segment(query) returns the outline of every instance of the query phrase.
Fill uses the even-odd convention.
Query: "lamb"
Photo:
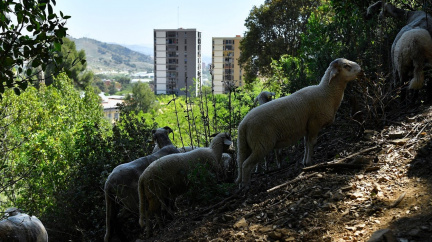
[[[12,242],[14,241],[18,242],[25,241],[44,242],[48,242],[48,234],[43,224],[37,217],[33,216],[29,216],[28,214],[22,213],[22,211],[16,208],[10,208],[5,211],[8,216],[6,219],[0,221],[0,241],[8,241]]]
[[[425,64],[432,65],[432,39],[429,33],[424,29],[411,29],[413,30],[406,31],[397,42],[394,49],[393,65],[394,69],[400,80],[404,84],[409,78],[409,74],[413,69],[413,77],[409,84],[409,89],[420,89],[423,87],[424,77],[423,69]]]
[[[409,38],[417,39],[417,44],[411,44],[408,42],[400,40],[405,33],[409,31],[413,34],[420,34],[420,32],[412,32],[409,30],[418,29],[424,29],[428,31],[429,35],[432,35],[432,16],[422,11],[411,11],[398,8],[389,3],[385,3],[383,8],[382,1],[379,1],[369,7],[368,8],[366,17],[369,18],[381,8],[380,16],[384,16],[389,15],[395,18],[406,21],[406,24],[398,33],[395,38],[391,48],[391,58],[393,65],[393,71],[394,87],[401,81],[406,81],[411,70],[414,66],[414,77],[409,86],[410,89],[420,89],[423,85],[423,71],[421,67],[424,65],[424,61],[428,60],[431,47],[427,48],[426,46],[427,40],[423,40],[424,34],[412,36],[407,35],[403,36],[405,40]],[[400,59],[401,55],[407,56],[409,60],[405,60]],[[425,48],[429,49],[426,53],[421,51]],[[406,53],[410,48],[413,53]],[[423,63],[419,62],[423,59]],[[414,60],[411,63],[410,59]]]
[[[239,125],[237,146],[238,150],[238,175],[236,183],[245,188],[249,187],[252,169],[271,151],[276,148],[282,148],[293,144],[302,137],[304,137],[305,143],[305,152],[303,161],[303,165],[310,165],[313,153],[313,147],[317,141],[317,136],[320,130],[334,121],[335,115],[341,103],[347,83],[352,80],[356,79],[359,75],[363,73],[360,66],[356,63],[343,58],[339,58],[331,62],[320,82],[319,85],[309,86],[302,89],[288,96],[277,99],[252,109],[244,118]]]
[[[207,165],[214,171],[218,172],[222,170],[221,158],[223,152],[229,152],[232,147],[230,135],[226,133],[221,133],[212,139],[209,147],[205,148],[197,148],[189,152],[169,155],[161,158],[152,163],[142,174],[139,179],[138,190],[139,194],[140,216],[139,222],[142,228],[146,225],[146,236],[149,238],[153,230],[149,219],[155,216],[159,226],[162,227],[162,222],[159,216],[162,208],[169,210],[165,201],[174,201],[176,197],[188,191],[188,174],[200,164]]]
[[[152,131],[152,137],[153,141],[156,141],[157,145],[162,148],[155,153],[115,167],[112,172],[108,177],[105,184],[106,214],[106,227],[105,242],[112,241],[115,236],[121,238],[125,238],[120,226],[117,215],[122,207],[126,209],[130,212],[138,215],[139,211],[139,201],[137,189],[138,189],[138,180],[143,171],[154,161],[164,156],[179,152],[175,146],[171,142],[168,136],[169,133],[174,131],[168,126]]]

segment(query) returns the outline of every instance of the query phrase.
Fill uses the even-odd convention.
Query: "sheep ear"
[[[232,143],[232,141],[228,139],[224,139],[224,145],[230,146]]]
[[[168,133],[173,133],[173,131],[170,127],[166,126],[165,125],[164,129],[168,130]]]
[[[339,70],[336,65],[335,63],[332,67],[329,77],[329,85],[330,83],[333,79],[339,72]]]

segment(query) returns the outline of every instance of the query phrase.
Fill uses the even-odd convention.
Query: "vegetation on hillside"
[[[114,71],[131,73],[139,71],[144,71],[153,72],[153,61],[150,56],[132,50],[117,44],[104,43],[90,38],[81,38],[77,39],[69,37],[76,45],[78,50],[84,50],[87,55],[87,61],[92,71],[97,72],[95,73]]]
[[[393,38],[403,24],[390,19],[380,20],[364,20],[363,15],[371,1],[346,1],[342,0],[294,1],[268,0],[261,6],[254,8],[246,22],[248,30],[243,41],[241,61],[246,65],[247,86],[231,89],[228,94],[213,95],[210,88],[201,87],[193,97],[163,95],[154,97],[145,83],[131,86],[132,94],[121,108],[120,121],[112,125],[105,120],[95,88],[81,79],[85,73],[85,62],[77,66],[77,72],[72,65],[66,67],[67,71],[54,77],[50,86],[40,83],[34,78],[35,85],[28,85],[30,74],[39,67],[43,69],[51,64],[52,56],[24,47],[31,44],[41,45],[59,62],[70,63],[83,58],[83,52],[75,51],[73,59],[68,59],[67,50],[75,47],[71,42],[62,39],[66,30],[58,17],[50,14],[50,3],[45,1],[28,1],[13,11],[10,4],[3,11],[26,17],[31,27],[26,27],[38,38],[18,37],[25,43],[22,53],[20,44],[16,46],[20,51],[11,53],[4,45],[9,39],[2,37],[1,58],[9,54],[3,61],[6,65],[5,75],[0,84],[0,93],[3,97],[0,101],[0,155],[0,211],[10,206],[18,207],[29,213],[37,215],[49,229],[50,239],[54,241],[99,241],[103,236],[105,228],[105,218],[103,186],[108,175],[115,166],[149,154],[153,147],[148,141],[154,128],[168,126],[174,130],[173,143],[178,146],[208,146],[211,134],[228,131],[236,141],[238,124],[253,106],[253,99],[262,90],[275,91],[280,98],[305,86],[317,83],[332,60],[338,57],[345,57],[359,63],[368,75],[367,81],[351,83],[347,88],[345,100],[338,114],[353,131],[349,140],[358,139],[366,128],[382,126],[386,118],[386,113],[399,102],[398,97],[399,88],[389,89],[390,64],[389,53]],[[110,56],[111,60],[99,59],[93,61],[107,62],[111,65],[121,64],[134,68],[135,61],[152,62],[143,56],[127,57],[135,54],[117,46],[100,44],[93,51]],[[42,19],[55,19],[57,24],[50,26],[55,30],[38,25],[40,19],[29,16],[29,9],[36,11]],[[399,5],[410,4],[414,8],[422,8],[422,1],[388,1]],[[102,89],[106,87],[91,74],[86,80]],[[21,64],[30,57],[33,61],[32,69],[27,73]],[[2,28],[12,32],[12,22],[6,21]],[[201,193],[197,190],[182,198],[186,200]],[[226,193],[233,187],[218,181]],[[119,83],[128,82],[122,76],[115,79]],[[25,90],[20,96],[14,95]]]

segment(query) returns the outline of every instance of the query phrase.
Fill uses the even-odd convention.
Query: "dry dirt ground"
[[[419,104],[413,107],[397,109],[380,121],[384,124],[360,129],[352,122],[347,122],[346,117],[338,117],[332,126],[324,130],[318,140],[314,155],[317,165],[306,169],[296,168],[294,161],[301,160],[303,152],[301,143],[284,152],[287,161],[282,169],[275,169],[263,174],[254,174],[250,190],[229,196],[222,202],[206,206],[190,206],[180,203],[174,220],[170,221],[163,230],[155,230],[155,235],[145,241],[367,241],[373,233],[381,229],[388,229],[380,241],[432,241],[432,134],[432,106]]]

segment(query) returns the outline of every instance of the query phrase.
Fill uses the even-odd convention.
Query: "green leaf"
[[[26,90],[28,86],[28,82],[27,81],[23,81],[19,83],[19,87],[23,90]]]
[[[21,93],[22,92],[18,89],[20,88],[14,87],[13,89],[15,93],[15,94],[19,96]]]
[[[55,51],[59,51],[60,53],[61,49],[61,43],[55,42],[54,43],[54,49]]]
[[[8,66],[8,67],[13,65],[14,64],[14,60],[10,57],[6,57],[5,61],[5,65]]]

